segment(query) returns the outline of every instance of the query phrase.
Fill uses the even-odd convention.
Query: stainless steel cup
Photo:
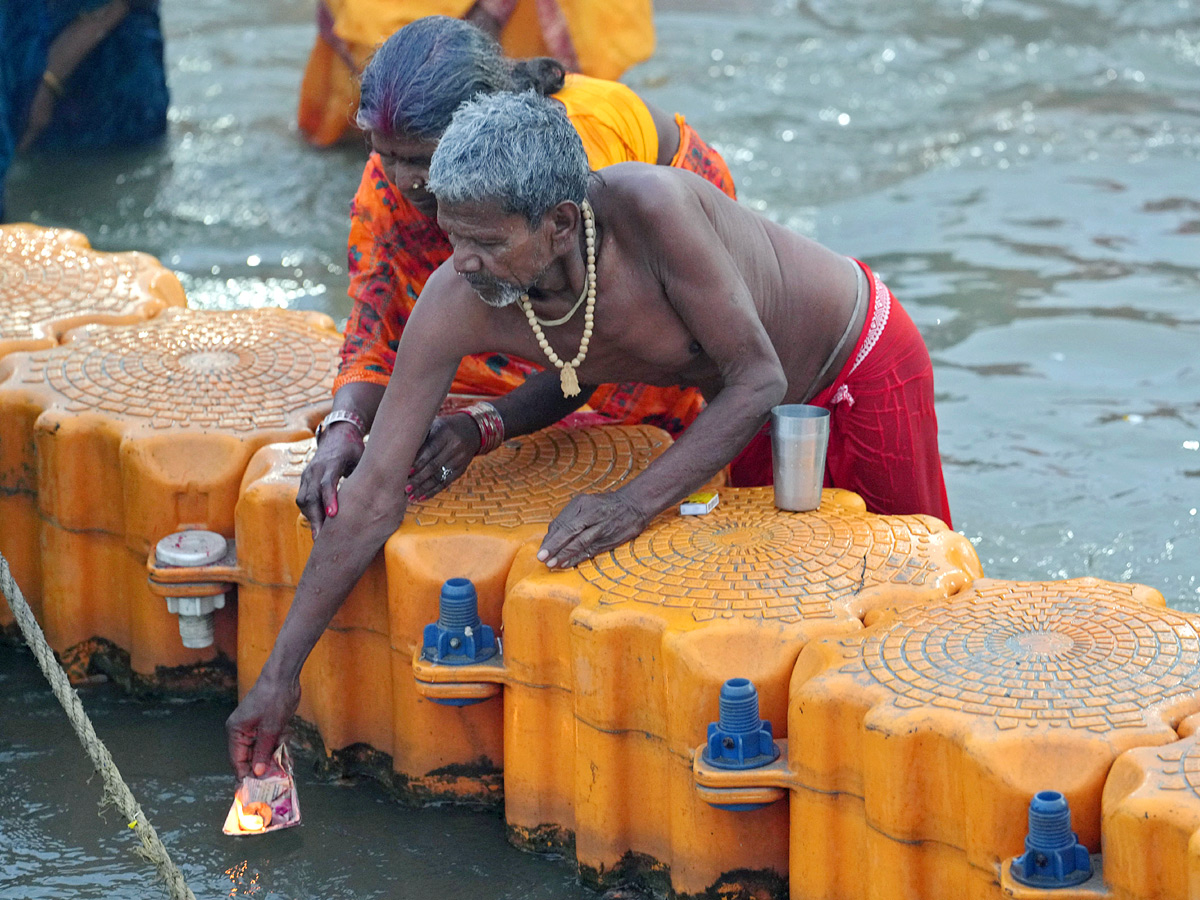
[[[804,404],[787,404],[774,407],[771,414],[771,441],[772,447],[775,503],[778,508],[790,511],[811,511],[820,506],[829,431],[829,411],[820,407]]]

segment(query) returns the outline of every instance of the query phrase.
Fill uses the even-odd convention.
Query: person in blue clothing
[[[29,149],[82,151],[134,147],[154,141],[165,133],[168,98],[158,0],[3,0],[0,4],[0,221],[4,221],[3,184],[15,153]]]

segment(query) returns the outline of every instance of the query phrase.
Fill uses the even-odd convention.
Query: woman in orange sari
[[[352,206],[348,258],[354,304],[347,326],[340,370],[334,384],[334,409],[318,429],[318,451],[302,477],[298,503],[327,515],[335,515],[337,481],[354,468],[391,372],[404,325],[429,275],[452,254],[449,242],[436,223],[436,200],[424,187],[430,158],[457,105],[480,93],[531,89],[561,102],[581,137],[592,169],[629,160],[689,168],[734,197],[733,180],[723,159],[692,130],[681,115],[672,116],[650,105],[623,84],[564,73],[561,64],[546,58],[514,62],[505,58],[493,38],[461,20],[436,15],[406,25],[384,43],[363,72],[358,120],[373,148]],[[590,409],[574,415],[575,422],[653,424],[676,435],[698,415],[703,402],[695,390],[625,384],[600,386],[588,401]],[[475,453],[491,450],[503,436],[503,423],[489,403],[472,406],[470,415],[439,418],[420,463],[436,465],[442,486],[461,474]],[[494,354],[464,358],[451,391],[489,398],[538,381],[542,368],[522,359]],[[579,404],[572,404],[562,415],[571,415]]]

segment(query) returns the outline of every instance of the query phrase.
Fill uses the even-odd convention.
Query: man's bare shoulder
[[[721,194],[716,188],[694,173],[674,167],[654,165],[640,162],[623,162],[606,167],[595,174],[604,192],[620,199],[621,204],[651,211],[665,204],[692,203],[704,190],[697,185],[706,185]]]
[[[430,275],[419,297],[418,302],[428,295],[454,297],[465,297],[469,286],[454,268],[452,256],[441,263]]]
[[[619,211],[621,219],[636,231],[649,232],[655,236],[666,237],[692,227],[700,227],[713,219],[714,211],[728,205],[736,209],[738,204],[709,182],[694,173],[676,168],[628,161],[607,167],[597,173],[604,203]]]
[[[443,338],[457,341],[473,341],[475,336],[485,331],[495,311],[486,305],[463,278],[454,269],[452,259],[447,259],[430,276],[421,292],[410,316],[409,327],[434,328]]]
[[[428,279],[418,299],[418,304],[424,301],[427,306],[435,307],[439,312],[448,311],[456,315],[467,314],[485,316],[490,308],[483,302],[467,280],[455,270],[452,256],[437,267]]]

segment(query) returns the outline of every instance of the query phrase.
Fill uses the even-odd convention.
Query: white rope
[[[0,587],[26,642],[33,652],[37,662],[97,771],[101,774],[104,784],[101,807],[114,806],[140,839],[141,845],[136,851],[142,858],[154,864],[160,876],[165,882],[172,900],[195,900],[194,895],[186,883],[182,873],[172,861],[165,847],[122,778],[108,750],[98,737],[77,695],[50,648],[36,619],[12,576],[6,559],[0,553]]]

